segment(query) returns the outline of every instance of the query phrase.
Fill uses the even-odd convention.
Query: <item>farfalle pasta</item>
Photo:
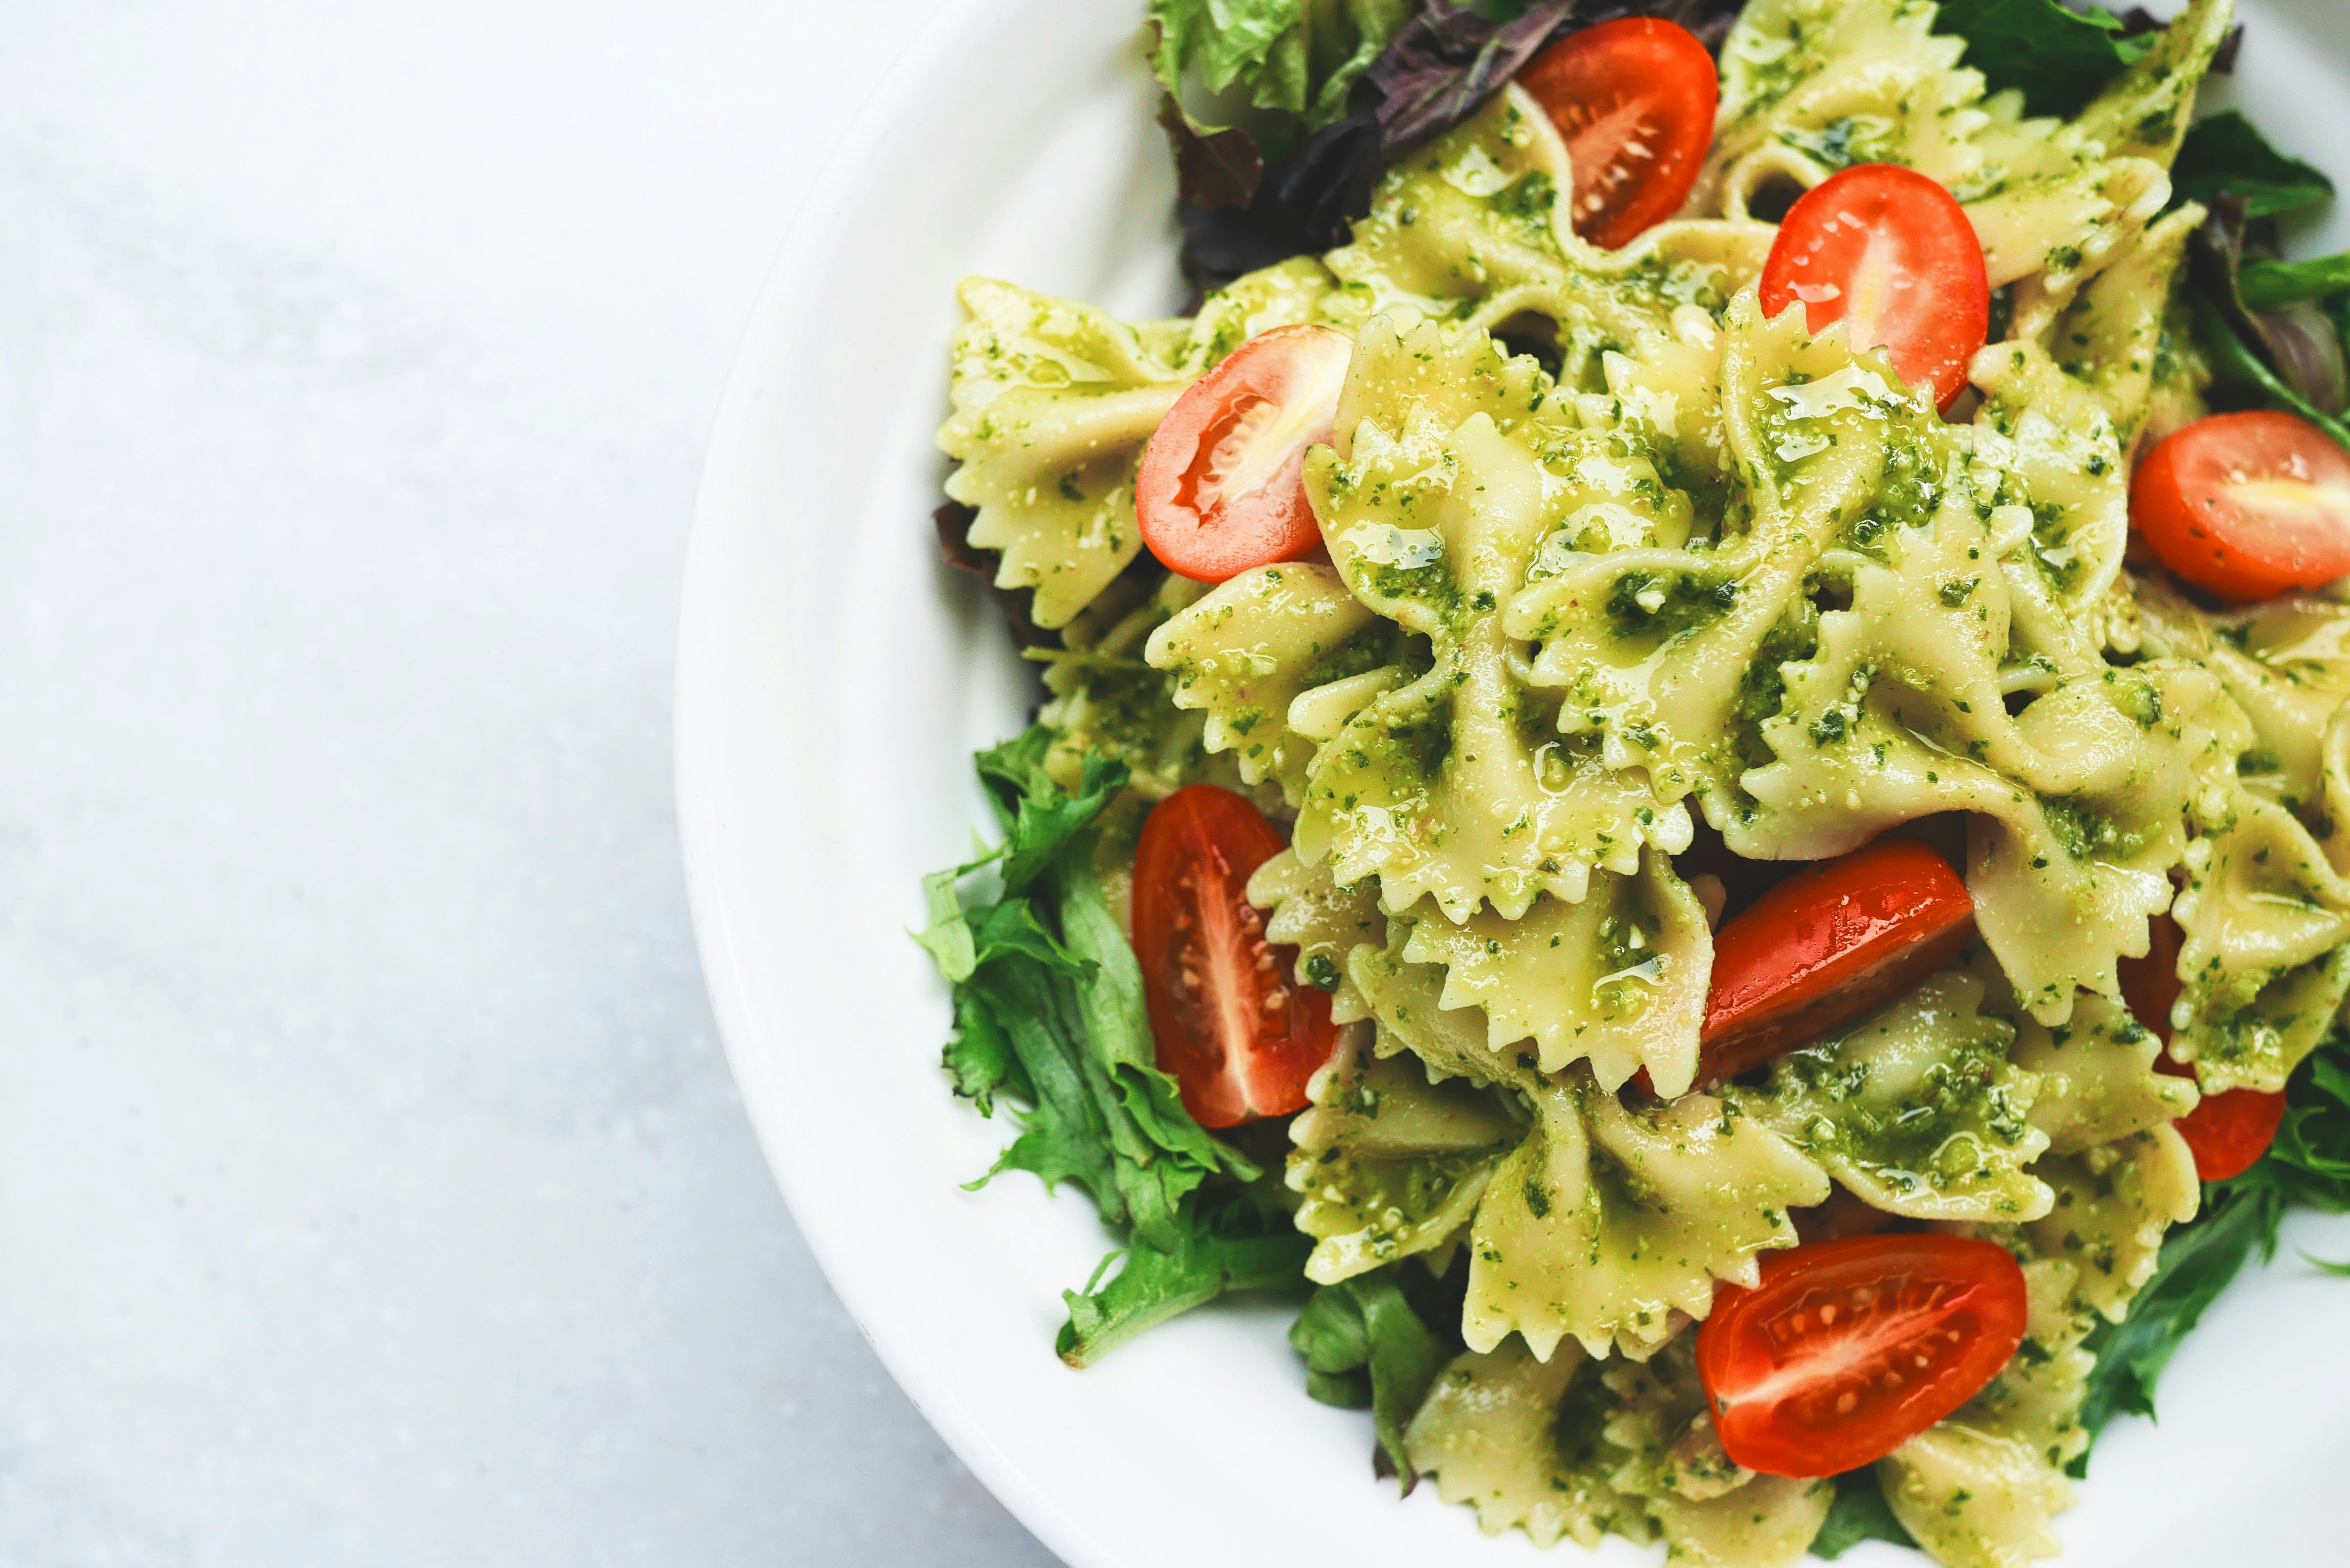
[[[2197,93],[2234,26],[2228,0],[2196,0],[2054,106],[1924,0],[1753,0],[1717,31],[1719,109],[1679,210],[1613,250],[1583,237],[1630,164],[1595,181],[1596,131],[1519,78],[1479,77],[1524,38],[1480,20],[1444,93],[1381,103],[1346,217],[1283,216],[1329,243],[1204,291],[1190,317],[1137,324],[985,278],[966,283],[942,451],[996,587],[1025,590],[1048,694],[1026,763],[983,756],[1005,831],[1003,903],[942,910],[924,942],[974,974],[1014,953],[1061,978],[1079,1037],[1154,1033],[1163,1087],[1134,1073],[1096,1092],[1136,1110],[1135,1165],[1204,1162],[1177,1236],[1074,1293],[1065,1358],[1223,1289],[1294,1279],[1317,1292],[1295,1334],[1318,1397],[1370,1405],[1384,1461],[1536,1543],[1664,1541],[1676,1561],[1756,1568],[1866,1533],[1908,1539],[1953,1568],[2009,1568],[2045,1555],[2109,1397],[2098,1354],[2162,1277],[2165,1240],[2202,1215],[2219,1108],[2309,1085],[2350,997],[2350,605],[2316,582],[2236,603],[2149,542],[2135,476],[2246,375],[2210,325],[2248,317],[2224,212],[2181,195]],[[2016,1337],[1938,1413],[1835,1472],[1764,1460],[1738,1433],[1710,1334],[1805,1258],[1861,1256],[1863,1242],[1997,1258]],[[1877,315],[1904,256],[1873,250],[1845,295],[1788,260],[1841,242],[1799,215],[1852,174],[1926,181],[1974,240],[1983,320],[1939,386]],[[1863,964],[1859,887],[1758,938],[1752,910],[1894,843],[1925,846],[1964,889],[1961,923]],[[1030,876],[1131,915],[1139,970],[1013,906]],[[1260,493],[1308,537],[1240,570],[1201,570],[1180,529],[1242,528]],[[1014,1030],[962,1012],[948,1062],[964,1093],[1024,1096]],[[1291,197],[1311,161],[1272,165],[1254,205],[1190,214],[1195,261]],[[1746,997],[1757,941],[1825,952],[1777,1013]],[[1287,342],[1333,368],[1315,402],[1271,346]],[[1732,1061],[1717,1049],[1752,1013],[1768,1050]],[[1422,92],[1395,56],[1362,78],[1382,93]],[[1299,159],[1338,156],[1347,125],[1323,120]],[[1661,109],[1638,155],[1661,165],[1674,128]],[[1274,1063],[1274,1039],[1326,1041],[1312,1061]],[[2208,1187],[2251,1247],[2237,1189]],[[1559,21],[1551,51],[1607,33]],[[1285,1117],[1286,1142],[1224,1130]]]

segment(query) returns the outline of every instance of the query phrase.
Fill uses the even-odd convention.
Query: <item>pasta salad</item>
[[[1676,1561],[1762,1568],[1884,1538],[1964,1568],[2045,1558],[2100,1429],[2150,1402],[2169,1352],[2293,1204],[2350,1209],[2350,256],[2283,260],[2277,217],[2331,199],[2326,177],[2197,97],[2239,47],[2230,0],[2192,0],[2168,23],[2031,0],[1549,0],[1473,8],[1410,0],[1152,0],[1147,34],[1178,172],[1191,306],[1149,322],[974,276],[953,344],[941,547],[983,580],[1044,685],[1033,727],[977,758],[1002,841],[929,880],[926,946],[952,986],[951,1085],[1014,1132],[997,1166],[1082,1189],[1125,1243],[1067,1302],[1057,1351],[1073,1367],[1229,1291],[1293,1292],[1305,1392],[1369,1412],[1374,1465],[1538,1541],[1663,1540]]]

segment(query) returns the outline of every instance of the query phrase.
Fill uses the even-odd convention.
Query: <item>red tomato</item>
[[[1700,172],[1711,139],[1720,95],[1715,62],[1695,35],[1674,23],[1648,17],[1626,17],[1579,31],[1543,50],[1516,78],[1549,114],[1568,148],[1573,175],[1570,212],[1575,233],[1596,246],[1617,249],[1681,207]]]
[[[1760,1473],[1803,1478],[1833,1476],[1878,1459],[1965,1404],[2000,1372],[2022,1344],[2028,1311],[2024,1277],[2013,1258],[1995,1242],[1935,1233],[1904,1233],[1823,1241],[1768,1254],[1761,1261],[1759,1288],[1721,1287],[1697,1340],[1697,1360],[1717,1431],[1731,1459]]]
[[[1912,386],[1931,389],[1939,408],[1947,410],[1966,385],[1969,363],[1988,339],[1990,292],[1981,244],[1965,212],[1949,192],[1930,178],[1897,166],[1874,164],[1847,168],[1805,194],[1786,213],[1762,275],[1758,296],[1767,316],[1775,318],[1796,300],[1804,304],[1807,327],[1814,335],[1843,320],[1854,350],[1884,346],[1897,371]]]
[[[1195,581],[1220,582],[1260,566],[1303,557],[1320,547],[1320,533],[1304,488],[1301,465],[1307,448],[1331,440],[1336,410],[1351,356],[1352,339],[1333,328],[1299,325],[1274,328],[1245,343],[1182,394],[1159,425],[1146,448],[1137,483],[1138,518],[1143,541],[1163,566]]]
[[[1962,882],[1937,853],[1909,839],[1886,837],[1845,857],[1814,865],[1773,886],[1717,933],[1697,1081],[1703,1084],[1736,1076],[1875,1009],[1948,963],[1971,939],[1973,906]]]
[[[2350,573],[2350,454],[2309,422],[2289,412],[2256,411],[2209,416],[2178,430],[2153,449],[2133,476],[2130,506],[2131,525],[2168,568],[2189,582],[2232,600],[2260,599],[2291,589],[2314,588]]]
[[[2287,1104],[2284,1094],[2238,1089],[2204,1096],[2194,1110],[2172,1122],[2193,1154],[2199,1179],[2218,1181],[2239,1174],[2258,1161],[2272,1142]],[[2149,951],[2146,958],[2119,960],[2121,990],[2132,1015],[2167,1045],[2171,1037],[2170,1010],[2182,990],[2177,972],[2182,934],[2172,917],[2158,914],[2151,922]],[[2192,1067],[2172,1060],[2166,1051],[2156,1057],[2157,1069],[2174,1075],[2195,1076]]]
[[[1336,1041],[1326,992],[1292,980],[1297,950],[1266,942],[1263,914],[1248,902],[1243,892],[1250,874],[1285,846],[1281,833],[1241,794],[1201,784],[1178,791],[1157,805],[1143,825],[1134,868],[1132,924],[1159,1068],[1176,1076],[1184,1106],[1201,1125],[1216,1128],[1297,1110],[1306,1104],[1306,1080],[1328,1060]]]

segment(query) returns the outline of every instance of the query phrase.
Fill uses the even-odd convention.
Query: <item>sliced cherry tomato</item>
[[[1302,464],[1307,448],[1332,439],[1333,421],[1351,356],[1352,339],[1333,328],[1299,325],[1272,329],[1245,343],[1179,397],[1147,444],[1137,483],[1137,516],[1145,545],[1170,570],[1197,581],[1220,582],[1258,566],[1307,556],[1321,546],[1319,530],[1303,485]]]
[[[1935,851],[1908,839],[1886,836],[1852,854],[1814,865],[1773,886],[1714,935],[1714,955],[1696,1081],[1706,1084],[1738,1075],[1875,1009],[1950,961],[1973,936],[1973,905],[1961,880]]]
[[[1336,1041],[1327,992],[1293,981],[1296,950],[1266,942],[1263,914],[1248,902],[1243,889],[1252,873],[1285,846],[1281,833],[1244,797],[1213,785],[1197,784],[1180,790],[1158,805],[1144,823],[1133,871],[1133,932],[1159,1068],[1176,1076],[1184,1106],[1203,1127],[1220,1127],[1298,1110],[1306,1104],[1306,1081],[1329,1059]]]
[[[1682,206],[1697,179],[1711,142],[1719,100],[1719,81],[1714,61],[1702,43],[1686,28],[1666,20],[1627,16],[1579,31],[1543,50],[1516,78],[1549,114],[1567,146],[1572,170],[1571,218],[1575,233],[1596,246],[1617,249]]]
[[[1993,1242],[1936,1233],[1905,1233],[1815,1242],[1763,1257],[1756,1290],[1722,1285],[1698,1337],[1696,1357],[1716,1429],[1731,1459],[1752,1470],[1797,1479],[1835,1475],[1880,1459],[1962,1406],[1998,1375],[2021,1345],[2028,1314],[2024,1276],[2012,1256]]]
[[[1988,339],[1991,296],[1981,244],[1964,210],[1950,193],[1932,179],[1896,165],[1857,165],[1835,175],[1796,201],[1783,219],[1759,283],[1760,303],[1773,319],[1799,299],[1804,305],[1807,327],[1814,335],[1843,320],[1855,351],[1883,346],[1898,373],[1912,386],[1931,389],[1939,407],[1946,411],[1965,388],[1970,362]]]
[[[2284,1094],[2237,1089],[2204,1096],[2193,1111],[2171,1123],[2190,1148],[2201,1180],[2220,1180],[2238,1175],[2258,1161],[2272,1142],[2287,1105]],[[2136,1020],[2168,1045],[2172,1033],[2169,1013],[2182,989],[2177,971],[2183,933],[2168,914],[2153,917],[2148,953],[2143,958],[2118,961],[2123,998]],[[2156,1069],[2175,1075],[2195,1077],[2192,1066],[2174,1061],[2166,1051],[2156,1055]]]
[[[2282,411],[2253,411],[2214,415],[2195,421],[2162,441],[2137,468],[2131,486],[2131,525],[2173,573],[2210,592],[2239,601],[2262,598],[2291,589],[2314,588],[2350,573],[2350,454],[2307,421]]]

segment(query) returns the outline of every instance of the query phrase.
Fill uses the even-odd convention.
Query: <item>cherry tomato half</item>
[[[1145,545],[1170,570],[1195,580],[1217,583],[1260,566],[1304,556],[1321,547],[1319,530],[1303,485],[1302,464],[1308,447],[1331,441],[1335,412],[1351,357],[1351,338],[1334,328],[1297,325],[1275,328],[1248,341],[1184,392],[1159,423],[1145,450],[1137,482],[1138,520]]]
[[[1973,935],[1973,904],[1959,877],[1935,851],[1909,839],[1887,837],[1846,856],[1814,865],[1775,885],[1717,932],[1697,1080],[1701,1085],[1737,1075],[1872,1011],[1951,961]]]
[[[2238,1175],[2258,1161],[2272,1142],[2287,1104],[2284,1094],[2237,1089],[2203,1096],[2194,1110],[2171,1123],[2189,1146],[2201,1180],[2220,1180]],[[2153,917],[2148,953],[2143,958],[2118,961],[2123,998],[2136,1020],[2168,1045],[2172,1034],[2169,1013],[2182,989],[2177,972],[2183,933],[2168,914]],[[2156,1057],[2156,1069],[2174,1075],[2195,1076],[2192,1066],[2173,1061],[2166,1051]]]
[[[1518,82],[1544,107],[1567,145],[1572,169],[1571,217],[1575,233],[1596,246],[1617,249],[1680,208],[1696,182],[1711,141],[1719,101],[1716,65],[1702,43],[1686,28],[1666,20],[1627,16],[1577,32],[1545,48],[1520,71]]]
[[[1306,1104],[1306,1082],[1330,1057],[1336,1040],[1327,992],[1293,981],[1296,950],[1266,942],[1263,914],[1248,902],[1243,889],[1252,873],[1285,846],[1281,833],[1244,797],[1216,786],[1196,784],[1160,801],[1144,823],[1134,867],[1132,926],[1159,1068],[1176,1076],[1184,1106],[1200,1124],[1215,1128],[1298,1110]]]
[[[2131,525],[2168,568],[2189,582],[2230,599],[2252,601],[2294,588],[2314,588],[2350,573],[2350,454],[2305,420],[2286,412],[2255,411],[2208,416],[2179,430],[2157,445],[2137,469],[2131,486]]]
[[[1869,164],[1846,169],[1802,196],[1786,213],[1762,275],[1758,297],[1767,316],[1774,318],[1797,300],[1804,305],[1807,327],[1814,335],[1843,320],[1855,351],[1883,346],[1898,372],[1912,386],[1931,389],[1939,408],[1947,410],[1966,385],[1969,363],[1988,339],[1990,291],[1981,244],[1964,210],[1949,192],[1930,178],[1895,165]]]
[[[1763,1256],[1756,1290],[1722,1285],[1698,1335],[1696,1360],[1717,1431],[1731,1459],[1760,1473],[1803,1478],[1833,1476],[1880,1459],[1962,1406],[1999,1374],[2021,1344],[2029,1313],[2023,1274],[2012,1256],[1993,1242],[1936,1233],[1905,1233],[1817,1242]]]

